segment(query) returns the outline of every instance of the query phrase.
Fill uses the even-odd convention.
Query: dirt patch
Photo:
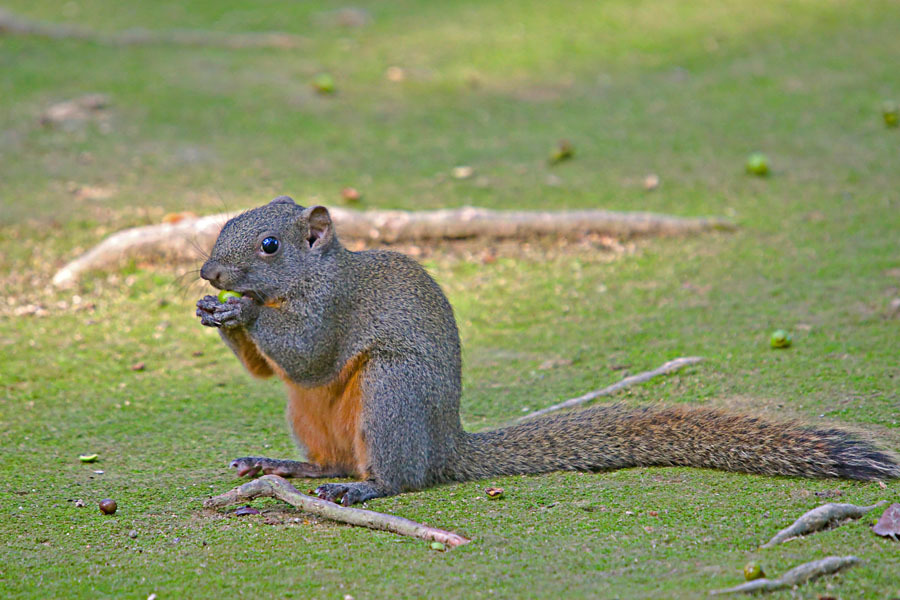
[[[46,127],[56,127],[69,131],[79,128],[88,122],[98,123],[102,129],[109,129],[111,114],[110,108],[111,104],[110,98],[104,94],[95,93],[82,96],[74,99],[56,103],[45,110],[41,115],[39,121]]]

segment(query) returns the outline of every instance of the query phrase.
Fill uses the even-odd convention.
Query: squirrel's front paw
[[[196,306],[197,306],[196,314],[200,319],[202,325],[210,327],[219,327],[220,323],[215,318],[216,307],[220,304],[215,296],[207,295],[197,302]]]
[[[200,317],[202,325],[213,327],[219,327],[229,329],[247,325],[255,318],[256,306],[252,299],[244,297],[238,298],[233,297],[222,303],[214,296],[208,295],[198,301],[196,315]]]

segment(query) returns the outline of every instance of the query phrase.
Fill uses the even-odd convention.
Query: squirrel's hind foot
[[[332,483],[320,485],[314,492],[321,499],[341,504],[347,506],[363,502],[370,499],[387,495],[385,492],[369,482],[356,482],[345,484]]]
[[[237,469],[239,477],[254,477],[261,473],[266,474],[273,474],[287,478],[314,478],[337,477],[346,477],[350,474],[338,469],[327,469],[315,464],[306,462],[262,457],[241,457],[230,461],[230,467]]]

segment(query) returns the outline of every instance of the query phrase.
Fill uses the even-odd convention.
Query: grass
[[[884,128],[878,111],[883,99],[900,98],[896,69],[898,4],[890,2],[624,2],[357,2],[373,19],[358,30],[334,26],[328,3],[156,2],[11,2],[5,6],[20,15],[114,31],[128,28],[287,31],[305,37],[300,50],[235,50],[154,46],[114,48],[92,43],[0,36],[0,283],[0,444],[5,460],[0,463],[0,597],[345,597],[551,597],[692,598],[739,582],[742,565],[757,559],[771,576],[828,554],[857,554],[865,565],[772,598],[883,598],[899,595],[896,544],[872,535],[865,520],[763,552],[755,547],[822,499],[813,492],[839,489],[847,502],[897,501],[900,486],[760,477],[676,468],[502,478],[370,501],[369,507],[457,530],[476,541],[448,553],[436,553],[420,542],[313,520],[264,500],[262,517],[229,518],[200,511],[201,500],[238,483],[224,465],[236,455],[293,456],[278,383],[251,380],[215,336],[194,322],[192,303],[204,290],[165,268],[138,265],[88,278],[73,292],[48,289],[53,270],[118,227],[154,222],[169,210],[237,210],[287,192],[302,202],[337,203],[343,185],[361,189],[366,206],[416,209],[474,204],[495,208],[606,208],[731,216],[741,230],[688,239],[639,241],[623,253],[535,244],[528,252],[504,251],[489,265],[467,253],[428,252],[424,260],[455,305],[465,352],[463,422],[472,430],[497,426],[522,413],[612,382],[623,373],[650,369],[677,355],[702,354],[708,362],[622,395],[623,401],[707,404],[862,429],[900,449],[897,343],[900,320],[889,315],[900,286],[897,131]],[[110,129],[89,123],[70,131],[41,127],[37,118],[50,104],[95,91],[112,98]],[[764,180],[743,174],[744,157],[757,149],[769,154],[774,174]],[[308,83],[320,71],[333,73],[339,90],[335,97],[317,97]],[[576,146],[575,159],[551,168],[545,159],[560,137]],[[794,348],[773,352],[766,341],[776,327],[793,331]],[[118,514],[104,518],[94,506],[103,496],[118,499]],[[79,185],[113,190],[107,200],[73,195]],[[456,164],[472,164],[477,176],[460,182],[448,174]],[[502,502],[487,502],[481,490],[492,483],[508,490]],[[383,75],[391,64],[406,68],[407,80],[393,84]],[[640,182],[648,172],[660,175],[661,189],[647,194]],[[77,455],[98,452],[100,463],[80,465]],[[568,358],[573,364],[539,369],[551,358]],[[19,315],[28,304],[39,304],[47,314]]]

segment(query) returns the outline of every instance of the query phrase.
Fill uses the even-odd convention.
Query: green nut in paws
[[[230,298],[241,298],[241,294],[237,292],[229,290],[223,290],[219,292],[217,298],[220,303],[225,303]]]

